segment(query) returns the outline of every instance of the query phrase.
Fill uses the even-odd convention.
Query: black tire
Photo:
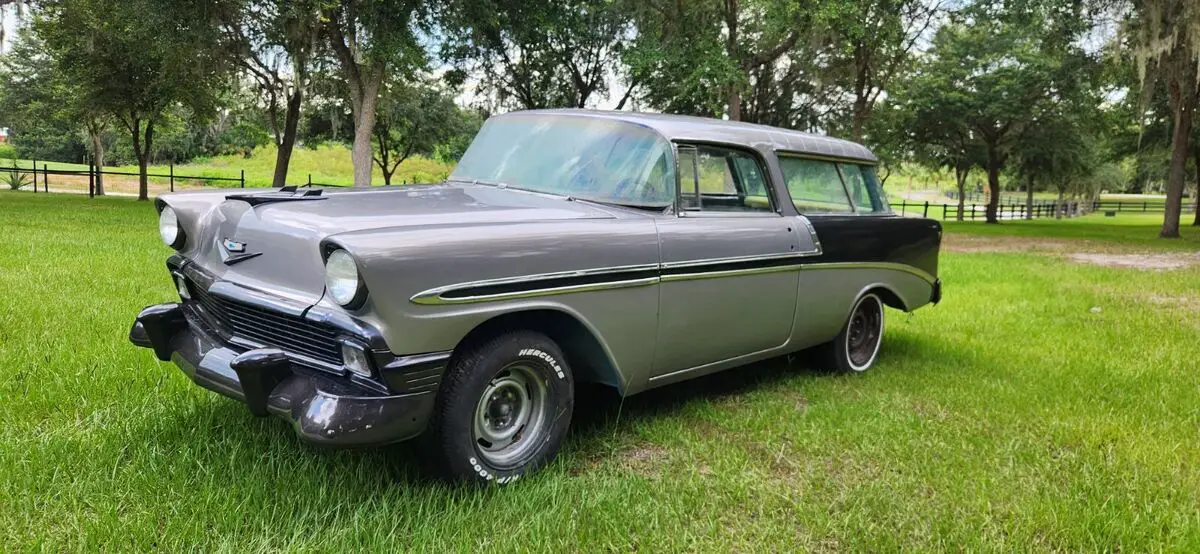
[[[871,292],[862,296],[856,301],[846,322],[837,336],[831,341],[816,348],[818,362],[823,368],[842,373],[861,373],[867,371],[877,358],[881,346],[884,329],[884,304],[878,296]]]
[[[529,331],[515,331],[502,334],[463,349],[453,359],[441,386],[422,454],[431,469],[450,479],[505,485],[549,463],[559,451],[569,425],[574,403],[573,378],[565,357],[554,342],[542,334]]]

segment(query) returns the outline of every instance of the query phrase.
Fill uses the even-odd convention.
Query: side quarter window
[[[800,213],[849,213],[854,211],[848,198],[836,165],[830,162],[800,158],[781,156],[778,161],[793,204]]]
[[[705,145],[679,145],[678,150],[678,171],[680,178],[680,211],[728,212],[765,212],[770,213],[774,211],[762,165],[754,155],[736,149]]]
[[[840,163],[838,166],[854,206],[856,213],[888,213],[890,209],[882,193],[874,168],[869,166]]]

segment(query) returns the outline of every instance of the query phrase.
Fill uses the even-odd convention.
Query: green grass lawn
[[[1055,253],[998,249],[943,254],[944,303],[909,316],[891,311],[881,360],[866,376],[833,376],[778,359],[632,397],[624,402],[593,390],[584,395],[564,451],[548,469],[502,490],[449,487],[418,474],[411,445],[356,451],[324,451],[304,445],[278,419],[255,419],[242,405],[196,387],[174,367],[127,343],[127,328],[139,307],[173,298],[151,205],[124,199],[0,192],[0,497],[0,542],[6,550],[187,550],[648,551],[860,551],[927,550],[1194,551],[1200,548],[1200,317],[1200,266],[1174,271],[1142,271],[1073,264]],[[947,239],[1005,246],[1051,240],[1073,247],[1192,256],[1200,249],[1200,233],[1191,227],[1182,241],[1156,240],[1157,218],[1124,217],[947,226]]]

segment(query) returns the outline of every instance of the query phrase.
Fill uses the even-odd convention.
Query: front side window
[[[756,212],[772,212],[773,209],[762,167],[752,154],[735,149],[705,145],[679,145],[678,156],[680,183],[680,208],[687,211]]]
[[[835,163],[823,161],[781,156],[779,160],[781,170],[793,203],[799,213],[851,213],[854,209],[848,199]]]
[[[672,161],[672,147],[662,136],[649,129],[632,123],[596,118],[549,114],[517,114],[488,119],[448,179],[455,181],[501,183],[516,188],[624,205],[653,208],[664,208],[673,204],[675,197],[675,165]]]

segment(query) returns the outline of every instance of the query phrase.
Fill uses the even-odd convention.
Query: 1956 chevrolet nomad
[[[213,191],[164,195],[157,200],[162,240],[177,251],[166,262],[181,300],[143,309],[130,332],[131,341],[176,364],[197,384],[246,403],[253,414],[282,416],[305,440],[334,445],[370,445],[421,437],[430,465],[454,477],[505,484],[553,459],[568,428],[578,381],[608,384],[624,395],[812,347],[831,371],[862,372],[875,362],[884,330],[884,305],[908,312],[940,299],[937,263],[942,228],[936,221],[891,215],[877,179],[873,153],[854,143],[767,127],[691,117],[573,110],[520,112],[490,118],[446,182],[432,185],[337,190],[289,187],[257,193]]]

